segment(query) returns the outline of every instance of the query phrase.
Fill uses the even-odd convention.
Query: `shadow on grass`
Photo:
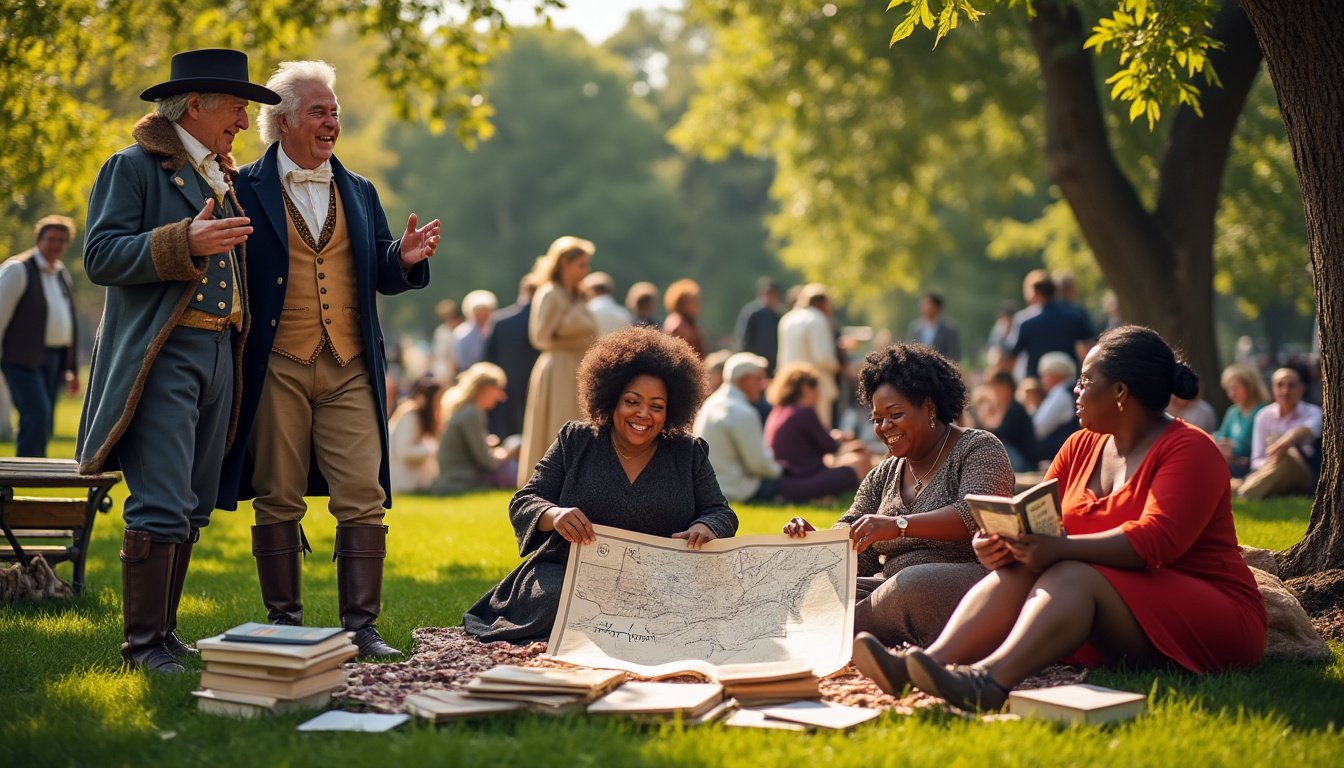
[[[1331,661],[1312,663],[1280,658],[1265,659],[1255,669],[1208,675],[1194,675],[1182,671],[1098,670],[1089,675],[1088,682],[1119,689],[1148,693],[1156,683],[1157,703],[1183,701],[1196,710],[1212,715],[1228,713],[1279,719],[1296,729],[1306,731],[1339,730],[1344,723],[1344,683],[1338,667],[1344,664],[1337,646]]]

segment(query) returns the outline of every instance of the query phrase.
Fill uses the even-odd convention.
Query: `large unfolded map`
[[[596,543],[571,547],[558,615],[549,642],[548,653],[561,660],[591,666],[621,669],[652,677],[694,671],[711,676],[724,665],[805,663],[821,676],[835,672],[850,661],[857,563],[845,529],[810,532],[806,538],[792,539],[780,533],[713,540],[698,551],[687,549],[684,539],[659,538],[595,524]]]

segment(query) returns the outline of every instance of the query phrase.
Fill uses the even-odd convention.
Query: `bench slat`
[[[15,531],[34,528],[43,529],[68,528],[84,529],[88,501],[80,499],[20,497],[4,503],[3,514],[5,524]]]

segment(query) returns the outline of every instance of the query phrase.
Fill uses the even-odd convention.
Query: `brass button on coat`
[[[198,293],[197,295],[196,293],[195,300],[198,302],[203,301],[203,294]]]
[[[217,305],[218,309],[223,310],[227,307],[226,306],[225,302],[220,301]]]
[[[284,281],[284,277],[277,277],[277,285],[283,285]]]

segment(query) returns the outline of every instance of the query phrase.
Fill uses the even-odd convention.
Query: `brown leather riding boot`
[[[173,565],[169,596],[166,631],[164,639],[164,647],[178,661],[199,657],[198,651],[178,638],[175,633],[177,625],[177,613],[194,545],[199,539],[201,529],[192,527],[188,541],[177,545]]]
[[[164,674],[180,673],[187,671],[170,654],[164,644],[166,632],[174,558],[178,545],[174,543],[153,542],[148,532],[125,530],[121,553],[123,586],[123,625],[125,639],[121,651],[125,664],[132,669],[141,668]]]
[[[377,632],[376,623],[380,610],[381,588],[386,546],[387,527],[379,525],[339,525],[336,532],[335,551],[342,628],[356,632],[354,642],[358,646],[360,655],[381,658],[394,658],[403,654],[385,643]]]
[[[272,624],[302,626],[301,571],[304,543],[299,521],[281,523],[252,527],[252,551],[256,559],[262,599],[267,611],[267,621]]]

